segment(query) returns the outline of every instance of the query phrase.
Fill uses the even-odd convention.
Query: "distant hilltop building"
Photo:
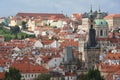
[[[60,18],[64,18],[66,17],[62,14],[59,14],[55,13],[57,14],[49,13],[17,13],[16,16],[19,17],[28,17],[33,18],[31,17],[35,18],[39,18],[48,19],[51,17],[59,18],[60,20]]]

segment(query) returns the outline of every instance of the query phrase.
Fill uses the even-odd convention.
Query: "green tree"
[[[5,72],[5,75],[4,80],[21,80],[21,75],[19,71],[20,70],[18,70],[14,68],[10,67],[9,70],[9,72]]]
[[[28,22],[22,21],[22,29],[27,29],[26,24]]]
[[[97,69],[91,68],[93,69],[90,69],[86,75],[85,74],[84,80],[104,80],[100,73],[101,72]]]
[[[16,25],[15,27],[11,27],[10,29],[12,34],[16,34],[21,31],[20,30],[19,26]]]
[[[39,75],[35,80],[50,80],[51,76],[48,74],[43,73]]]
[[[21,39],[24,39],[24,35],[21,35]]]

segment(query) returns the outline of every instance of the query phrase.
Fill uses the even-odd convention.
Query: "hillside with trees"
[[[31,35],[21,32],[20,29],[17,25],[13,27],[10,27],[10,30],[3,27],[5,25],[1,24],[0,25],[0,35],[3,35],[5,39],[5,41],[10,41],[12,39],[21,39],[30,38],[28,37],[34,38],[35,36],[36,35]]]

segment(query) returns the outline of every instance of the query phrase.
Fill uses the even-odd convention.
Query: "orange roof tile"
[[[52,43],[54,40],[44,40],[44,39],[41,41],[43,45],[47,45]]]
[[[65,41],[61,43],[61,47],[63,48],[67,46],[71,46],[78,47],[78,42],[77,41],[69,40],[65,40]]]
[[[76,19],[77,20],[81,20],[82,18],[82,14],[80,14],[74,13],[76,14],[72,14]]]
[[[101,67],[101,71],[103,72],[112,73],[117,71],[119,67],[118,65],[112,65],[106,64],[102,64]]]
[[[110,41],[112,43],[119,43],[120,42],[120,38],[97,38],[98,41]]]
[[[18,63],[14,63],[13,65],[12,63],[12,67],[16,68],[17,69],[22,73],[47,73],[49,71],[43,67],[39,65],[34,65],[27,63],[21,63],[23,64]]]
[[[0,72],[0,80],[4,80],[3,79],[5,75],[5,73],[4,72]]]
[[[65,76],[76,76],[76,74],[74,73],[69,72],[65,72]]]
[[[38,18],[36,17],[48,18],[52,16],[54,16],[58,18],[64,18],[66,17],[62,14],[56,14],[44,13],[17,13],[17,15],[15,16],[27,17],[27,16],[32,17]]]
[[[120,53],[114,53],[116,54],[112,53],[107,53],[105,57],[105,59],[116,60],[120,60]]]
[[[103,17],[106,19],[118,18],[120,18],[120,14],[108,14],[110,15]]]

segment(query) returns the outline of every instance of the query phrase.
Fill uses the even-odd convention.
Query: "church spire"
[[[101,13],[100,4],[99,6],[99,13]]]
[[[89,19],[93,21],[94,17],[94,16],[92,8],[92,3],[91,6],[89,14]]]
[[[92,3],[91,6],[90,12],[92,13],[93,12],[92,9]]]
[[[99,19],[103,19],[103,16],[101,12],[100,5],[99,7],[99,11],[98,9],[97,17],[95,18]]]

